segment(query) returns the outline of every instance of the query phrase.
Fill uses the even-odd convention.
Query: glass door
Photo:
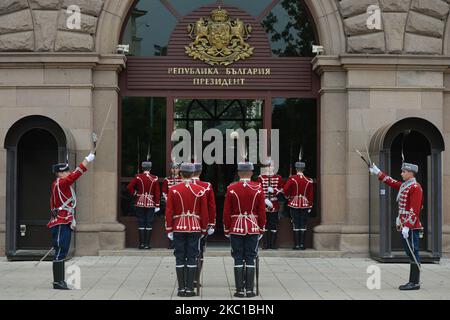
[[[241,129],[245,131],[248,129],[253,129],[258,130],[263,128],[263,115],[264,101],[261,99],[174,99],[174,130],[179,129],[187,129],[193,138],[194,124],[197,121],[202,123],[202,133],[209,129],[217,129],[222,132],[223,142],[223,153],[224,157],[222,163],[216,163],[209,165],[203,163],[203,171],[201,176],[201,180],[212,183],[216,198],[216,221],[217,227],[216,232],[211,239],[213,241],[225,241],[223,230],[222,215],[224,199],[227,186],[237,180],[236,169],[236,161],[239,157],[236,153],[236,148],[231,149],[227,149],[225,140],[227,129]],[[225,156],[229,152],[233,152],[233,159],[235,159],[234,164],[227,164]],[[203,141],[202,150],[211,142]],[[260,174],[255,170],[255,176]]]

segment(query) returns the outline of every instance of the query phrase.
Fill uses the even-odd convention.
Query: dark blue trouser
[[[267,221],[267,230],[273,231],[277,231],[278,223],[278,212],[268,212],[266,213]]]
[[[50,229],[51,233],[53,246],[55,251],[55,253],[53,261],[61,261],[65,259],[69,251],[71,241],[72,229],[70,228],[70,224],[65,224],[63,225],[56,225]]]
[[[307,225],[308,211],[311,209],[303,209],[291,208],[291,219],[293,226],[293,230],[296,231],[306,231],[307,227]]]
[[[418,263],[420,264],[419,247],[419,238],[420,230],[410,230],[408,239],[404,239],[402,233],[399,234],[402,238],[402,242],[404,249],[405,253],[407,254],[411,261],[411,263],[415,263],[415,262],[412,255],[407,243],[407,240],[412,250],[413,251]]]
[[[234,259],[235,266],[243,266],[245,261],[245,266],[254,266],[256,257],[258,252],[258,248],[259,236],[258,234],[250,235],[249,234],[245,235],[238,235],[230,234],[231,248],[231,254]]]
[[[144,229],[148,230],[152,230],[152,226],[154,219],[154,214],[155,208],[150,208],[136,207],[136,214],[138,221],[138,227],[140,230],[144,230]]]
[[[174,232],[174,238],[173,242],[174,246],[174,254],[176,258],[176,266],[179,267],[187,266],[190,267],[197,267],[197,258],[200,252],[200,240],[201,234],[198,232],[194,232],[190,233],[186,232]]]

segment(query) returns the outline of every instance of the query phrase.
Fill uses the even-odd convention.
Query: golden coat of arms
[[[194,41],[185,48],[188,55],[195,59],[199,59],[211,65],[220,65],[227,66],[234,62],[248,58],[253,54],[254,48],[244,41],[250,37],[252,30],[251,25],[245,25],[239,18],[231,20],[227,11],[220,8],[211,11],[210,18],[201,18],[194,24],[188,24],[188,34]]]

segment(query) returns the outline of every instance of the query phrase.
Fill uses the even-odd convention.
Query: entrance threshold
[[[261,250],[260,248],[259,253],[260,257],[276,257],[299,258],[337,258],[356,257],[360,258],[368,257],[368,254],[350,254],[338,251],[320,251],[312,249],[308,249],[303,251],[296,251],[289,249],[267,250]],[[154,257],[173,257],[173,250],[157,248],[149,250],[128,249],[121,250],[99,250],[99,256],[131,256]],[[205,257],[231,257],[230,251],[230,247],[226,245],[220,246],[215,245],[212,247],[207,247],[204,254]]]

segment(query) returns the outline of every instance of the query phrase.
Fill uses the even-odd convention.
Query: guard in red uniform
[[[254,297],[255,260],[258,252],[258,244],[265,231],[266,218],[265,197],[261,184],[250,180],[253,173],[253,163],[238,163],[238,173],[241,180],[228,186],[225,198],[223,213],[223,220],[225,236],[230,238],[232,253],[234,260],[234,271],[236,288],[235,297]]]
[[[51,215],[51,219],[47,225],[51,232],[53,245],[55,253],[53,260],[53,288],[61,290],[70,290],[65,280],[65,259],[68,253],[70,246],[72,232],[75,228],[76,224],[75,215],[75,210],[77,203],[76,195],[73,186],[76,181],[83,173],[87,171],[87,165],[95,159],[95,155],[91,153],[84,160],[73,172],[70,172],[69,164],[65,163],[53,165],[52,170],[56,176],[56,180],[52,183],[50,203]]]
[[[139,241],[139,249],[151,249],[150,242],[152,231],[152,225],[154,220],[154,216],[160,209],[160,188],[157,176],[151,174],[150,172],[152,165],[151,161],[144,161],[141,165],[144,172],[136,175],[128,185],[127,188],[131,195],[135,196],[136,215],[138,219]]]
[[[383,172],[374,164],[369,169],[370,173],[377,175],[379,180],[391,187],[399,190],[396,199],[398,203],[398,215],[396,219],[396,229],[401,232],[404,249],[410,260],[410,274],[408,283],[399,287],[400,290],[416,290],[420,289],[420,267],[419,244],[419,239],[423,230],[420,220],[420,212],[423,207],[423,193],[421,185],[416,181],[415,176],[418,172],[418,166],[410,163],[403,163],[401,175],[404,181],[403,183],[392,178]]]
[[[295,163],[297,174],[289,177],[283,189],[283,193],[288,200],[288,205],[290,208],[293,227],[294,241],[294,250],[305,250],[305,234],[307,230],[307,221],[308,215],[311,211],[313,206],[313,180],[304,175],[304,170],[306,166],[304,162],[299,161]]]
[[[171,167],[171,175],[165,178],[162,185],[162,194],[164,201],[167,201],[167,196],[169,187],[170,187],[177,184],[182,182],[183,181],[179,174],[180,172],[180,164],[176,163],[177,162],[172,162]]]
[[[208,208],[204,188],[193,183],[191,179],[195,169],[193,163],[183,163],[180,169],[183,182],[169,188],[166,209],[166,229],[169,239],[173,240],[174,246],[174,254],[176,258],[176,269],[178,284],[178,296],[183,296],[190,297],[195,295],[194,288],[194,277],[195,279],[201,237],[205,235],[207,231],[208,221]]]
[[[171,166],[171,175],[165,178],[162,185],[162,199],[165,207],[167,200],[168,190],[170,187],[182,182],[183,181],[181,177],[180,176],[180,164],[174,161],[172,161]],[[169,238],[169,244],[168,249],[173,249],[173,243]]]
[[[202,172],[202,163],[194,163],[195,172],[192,178],[193,183],[201,186],[204,190],[207,201],[208,209],[208,215],[209,217],[208,222],[207,235],[201,239],[200,244],[200,253],[199,257],[201,260],[198,269],[197,267],[197,272],[196,279],[198,279],[201,271],[201,267],[203,264],[203,254],[206,243],[207,236],[209,236],[213,235],[215,231],[216,219],[216,207],[214,191],[211,184],[200,180],[200,176]]]
[[[262,165],[261,170],[261,174],[258,178],[258,182],[262,185],[266,198],[270,202],[268,202],[266,215],[267,219],[267,230],[264,236],[264,249],[277,249],[276,243],[277,237],[278,219],[279,221],[278,215],[280,208],[278,197],[277,198],[278,193],[282,192],[283,185],[282,176],[274,174],[273,162],[270,159],[267,163]]]

